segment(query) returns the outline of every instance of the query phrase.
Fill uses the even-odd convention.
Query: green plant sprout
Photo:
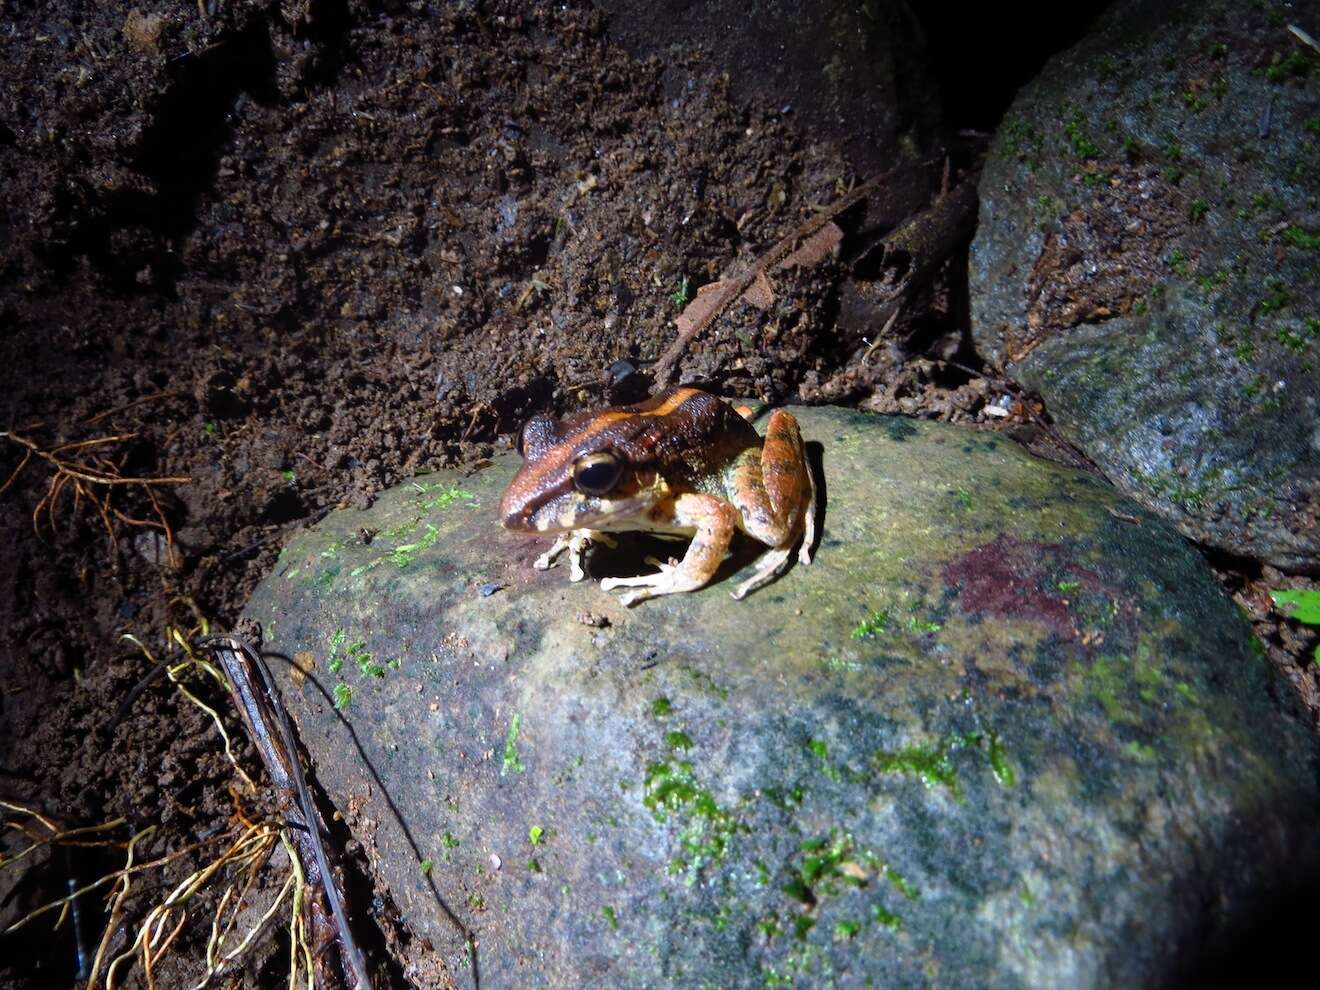
[[[671,302],[678,308],[684,307],[691,299],[689,277],[683,276],[678,289],[670,295]]]
[[[1307,625],[1320,627],[1320,590],[1297,590],[1271,589],[1270,594],[1276,608],[1286,617]],[[1320,665],[1320,645],[1317,645],[1313,654],[1314,661]]]

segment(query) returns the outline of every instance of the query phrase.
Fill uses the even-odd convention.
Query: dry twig
[[[932,279],[957,246],[969,235],[974,227],[978,204],[975,177],[967,177],[954,189],[943,192],[931,205],[886,235],[857,262],[854,269],[877,264],[880,278],[879,309],[886,315],[884,327],[864,353],[862,363],[866,364],[874,352],[886,339],[907,302]],[[943,182],[949,180],[947,169]]]
[[[175,391],[166,390],[129,401],[97,414],[83,421],[82,426],[89,426],[96,423],[142,405],[168,398],[172,398],[181,394]]]
[[[307,966],[315,965],[315,977],[321,986],[346,984],[361,990],[369,990],[372,986],[363,955],[348,924],[348,913],[338,874],[333,870],[322,837],[326,828],[305,781],[292,728],[261,654],[238,636],[219,636],[200,639],[198,645],[212,650],[226,670],[234,700],[267,769],[270,780],[290,820],[291,857],[306,871],[305,880],[300,880],[293,926],[294,934],[310,932],[310,942],[319,948],[315,956],[307,955]],[[323,947],[337,945],[341,964],[337,973]],[[295,939],[291,966],[297,972],[299,940]],[[302,920],[304,901],[310,926]]]
[[[926,209],[919,212],[887,234],[856,263],[855,268],[867,268],[874,263],[878,267],[881,280],[882,306],[895,305],[894,311],[901,309],[904,301],[933,278],[937,271],[974,229],[978,204],[976,179],[975,175],[964,178],[955,188],[944,192]]]

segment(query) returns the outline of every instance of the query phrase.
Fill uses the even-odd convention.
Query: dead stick
[[[167,390],[142,397],[112,408],[83,421],[82,425],[88,426],[134,407],[161,399],[179,395],[179,392]]]
[[[304,864],[307,880],[313,945],[328,945],[337,935],[342,969],[358,990],[371,990],[372,985],[362,953],[349,929],[343,895],[321,838],[325,826],[316,808],[301,768],[291,725],[263,660],[249,644],[234,635],[203,638],[197,645],[212,649],[226,670],[235,699],[271,778],[271,782],[294,819],[289,834]],[[318,953],[317,978],[321,987],[343,983],[327,965],[318,965],[325,958]],[[333,932],[326,917],[326,905],[335,922]]]
[[[870,249],[854,265],[854,271],[866,266],[868,258],[878,253],[882,279],[888,282],[888,290],[881,292],[880,314],[887,317],[883,329],[870,344],[863,357],[863,365],[882,344],[909,299],[935,276],[942,264],[974,229],[978,206],[975,175],[965,178],[955,190],[943,192],[933,204],[893,230]]]

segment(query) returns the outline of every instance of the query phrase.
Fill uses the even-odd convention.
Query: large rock
[[[1165,515],[1196,540],[1298,571],[1320,569],[1320,116],[1320,57],[1294,37],[1270,5],[1218,0],[1206,3],[1118,2],[1085,41],[1056,59],[1020,94],[998,132],[982,178],[980,222],[970,261],[973,332],[979,349],[1040,393],[1066,433],[1126,492]]]
[[[470,476],[430,475],[384,494],[369,512],[339,511],[293,541],[250,604],[272,648],[298,660],[281,684],[317,772],[412,927],[463,965],[462,937],[436,906],[428,882],[477,936],[483,987],[1158,986],[1244,917],[1280,877],[1315,861],[1315,739],[1279,703],[1268,665],[1198,555],[1164,524],[1088,476],[1036,461],[999,437],[938,425],[824,409],[800,409],[804,437],[822,445],[827,502],[817,560],[740,603],[727,594],[735,581],[626,609],[592,583],[569,584],[564,566],[540,573],[529,566],[546,542],[503,533],[494,507],[516,464],[509,456]],[[626,546],[590,559],[597,576],[626,569],[637,550]],[[386,791],[373,784],[339,714],[347,720]]]

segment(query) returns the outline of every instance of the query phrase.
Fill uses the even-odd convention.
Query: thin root
[[[25,449],[22,460],[0,488],[0,495],[6,493],[33,458],[45,461],[52,471],[46,490],[32,510],[32,525],[37,537],[41,537],[43,513],[47,529],[53,533],[56,529],[56,512],[61,496],[72,490],[74,518],[85,499],[94,505],[115,551],[118,545],[116,521],[133,526],[152,526],[163,530],[173,554],[173,533],[156,491],[158,485],[190,483],[191,479],[183,476],[124,477],[112,461],[96,453],[94,449],[133,439],[137,434],[120,434],[61,444],[47,450],[28,438],[11,431],[0,432],[0,436]],[[136,487],[145,493],[155,516],[155,521],[136,519],[125,514],[113,505],[114,491],[126,487]],[[86,460],[71,456],[86,454]]]

